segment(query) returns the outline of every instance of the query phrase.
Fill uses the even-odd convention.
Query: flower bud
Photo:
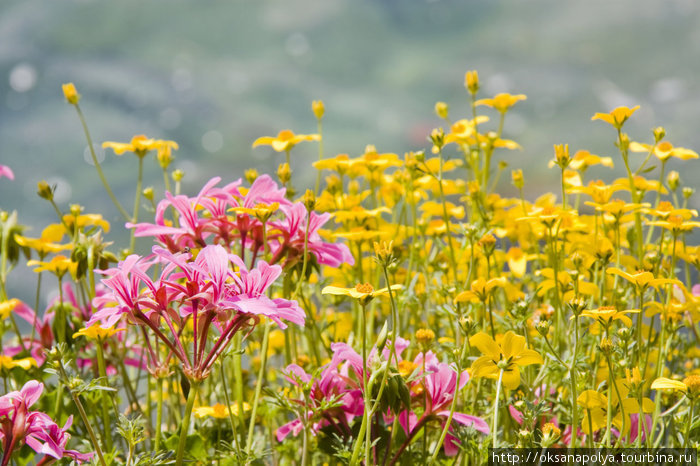
[[[287,184],[291,178],[292,171],[288,163],[283,163],[281,164],[280,164],[277,171],[277,175],[279,179],[282,184]]]
[[[142,194],[144,198],[150,201],[154,201],[154,187],[150,186],[143,189]]]
[[[388,321],[385,321],[384,325],[379,333],[376,344],[377,350],[381,353],[385,347],[387,342],[388,336]]]
[[[621,133],[619,139],[619,147],[621,151],[625,152],[628,150],[630,142],[629,135],[625,133]]]
[[[312,211],[314,208],[316,204],[316,199],[315,194],[312,190],[308,189],[307,189],[304,196],[303,201],[304,204],[307,210],[308,211]]]
[[[514,169],[516,170],[512,170],[511,174],[512,184],[518,189],[522,189],[524,185],[524,182],[523,173],[521,169]]]
[[[688,187],[683,187],[682,190],[682,194],[685,199],[689,199],[694,194],[695,190],[694,188]]]
[[[47,200],[52,201],[54,196],[55,187],[51,187],[45,180],[43,180],[37,183],[37,192],[40,197]]]
[[[249,169],[245,170],[244,175],[247,182],[251,184],[258,178],[259,174],[257,170],[253,168],[254,169]]]
[[[566,168],[570,164],[571,160],[570,155],[569,148],[568,144],[561,144],[557,145],[554,145],[555,162],[561,169]]]
[[[77,91],[73,83],[67,83],[62,85],[63,94],[67,101],[69,103],[73,105],[77,105],[81,96]]]
[[[176,182],[180,182],[184,177],[185,174],[183,170],[179,169],[177,169],[173,171],[171,175],[173,180]]]
[[[474,95],[478,92],[479,88],[479,81],[478,72],[474,70],[465,72],[465,86],[470,94]]]
[[[443,119],[447,119],[448,118],[449,106],[444,102],[437,102],[435,105],[434,109],[437,116]]]
[[[676,171],[672,171],[668,173],[667,180],[666,180],[669,187],[672,191],[674,191],[679,187],[680,181],[679,173]]]
[[[322,100],[315,100],[313,101],[312,102],[312,110],[315,116],[320,121],[323,117],[325,112],[325,108],[324,104]]]
[[[657,127],[653,129],[653,132],[655,143],[657,143],[662,140],[665,136],[666,133],[665,128],[661,127]]]

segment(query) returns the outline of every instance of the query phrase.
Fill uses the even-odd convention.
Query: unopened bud
[[[443,119],[447,119],[448,118],[449,106],[444,102],[437,102],[435,105],[434,109],[437,116]]]
[[[320,121],[323,117],[325,112],[325,108],[324,104],[322,100],[315,100],[313,101],[312,102],[312,110],[315,116]]]
[[[284,164],[280,164],[277,171],[277,175],[279,179],[282,184],[287,184],[291,178],[291,174],[292,172],[290,166],[286,163],[282,163]]]
[[[308,211],[312,211],[314,208],[316,204],[316,199],[315,194],[312,190],[308,189],[307,189],[304,196],[303,201],[304,204],[307,210]]]
[[[47,200],[52,201],[54,196],[55,187],[51,187],[46,181],[43,180],[37,183],[37,192],[40,197]]]
[[[672,191],[674,191],[679,187],[680,181],[679,173],[676,171],[672,171],[668,174],[667,179],[667,183],[669,187]]]
[[[144,188],[142,194],[144,198],[150,201],[154,201],[154,188],[151,186]]]
[[[469,93],[474,95],[478,92],[479,88],[479,81],[478,72],[474,70],[470,71],[467,71],[465,75],[465,86]]]
[[[177,169],[173,171],[171,175],[173,180],[176,182],[180,182],[184,177],[185,175],[184,171],[180,169]]]
[[[657,143],[662,140],[665,136],[666,133],[665,128],[661,127],[657,127],[653,129],[653,132],[655,143]]]
[[[69,103],[73,105],[77,105],[81,96],[77,91],[73,83],[67,83],[62,85],[63,94],[67,101]]]
[[[253,168],[254,169],[249,169],[245,170],[244,175],[247,182],[251,184],[258,178],[259,174],[257,170]]]

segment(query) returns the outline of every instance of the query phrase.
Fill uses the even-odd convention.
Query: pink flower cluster
[[[295,363],[287,367],[286,379],[296,386],[310,385],[309,401],[293,400],[305,408],[311,432],[315,434],[325,426],[332,426],[340,437],[351,435],[351,425],[355,418],[362,416],[365,408],[363,398],[365,369],[368,380],[372,377],[372,367],[379,367],[382,360],[387,361],[390,357],[390,342],[380,355],[376,347],[371,350],[367,360],[367,369],[363,364],[363,358],[350,346],[344,343],[335,343],[331,345],[334,354],[332,360],[322,368],[319,379],[314,379]],[[416,369],[407,386],[411,397],[410,409],[404,409],[397,413],[386,412],[383,416],[385,422],[390,425],[397,414],[408,439],[405,445],[429,422],[437,422],[443,427],[449,418],[450,406],[454,397],[469,379],[468,372],[462,372],[457,388],[457,372],[449,364],[439,362],[434,353],[419,353],[413,362]],[[451,422],[473,427],[477,431],[488,434],[490,430],[487,423],[481,418],[463,413],[454,412]],[[283,441],[290,433],[296,436],[302,431],[304,422],[298,417],[277,429],[277,441]],[[448,434],[444,446],[445,453],[449,456],[457,454],[459,442],[455,436]],[[408,340],[398,338],[395,345],[396,359],[400,359],[400,355],[408,346]]]
[[[70,436],[67,432],[73,422],[71,416],[62,429],[46,414],[39,411],[30,411],[29,409],[41,396],[44,385],[37,381],[33,380],[26,383],[21,390],[8,393],[0,398],[0,437],[3,453],[1,466],[5,466],[9,464],[13,451],[20,449],[22,445],[26,444],[36,452],[56,459],[70,458],[79,463],[89,461],[94,454],[82,454],[74,450],[66,450]]]
[[[191,253],[174,253],[157,246],[153,246],[153,254],[147,257],[131,255],[114,268],[99,272],[107,277],[101,281],[110,291],[92,301],[96,311],[88,324],[101,323],[103,327],[111,327],[124,316],[129,321],[143,328],[148,351],[155,370],[167,368],[169,358],[173,356],[182,362],[185,374],[196,379],[202,379],[208,376],[210,368],[239,330],[250,329],[259,322],[260,316],[264,316],[285,329],[287,321],[300,325],[304,324],[305,314],[296,301],[266,296],[267,289],[281,275],[282,267],[259,260],[254,268],[248,269],[241,258],[228,252],[221,245],[208,245],[201,249],[195,259]],[[146,332],[146,327],[171,350],[165,362],[160,360],[158,352],[153,350]],[[190,346],[184,343],[181,334],[191,320],[194,337]],[[156,264],[160,266],[160,276],[154,280],[149,277],[149,269]],[[213,330],[218,334],[213,345],[208,347],[208,334]]]
[[[326,213],[321,215],[308,211],[302,202],[293,203],[285,198],[285,188],[281,188],[267,175],[262,175],[253,182],[249,189],[244,188],[240,179],[221,187],[216,187],[222,178],[211,178],[195,197],[166,193],[166,198],[157,205],[155,223],[126,224],[134,230],[137,237],[153,236],[172,253],[182,251],[186,248],[195,249],[204,247],[208,244],[220,244],[230,251],[237,250],[244,261],[248,249],[252,254],[252,263],[268,247],[272,257],[270,264],[280,263],[285,259],[293,264],[303,253],[308,223],[308,250],[320,264],[336,267],[343,263],[354,264],[354,259],[346,245],[324,242],[318,231],[330,218],[330,214]],[[269,222],[265,223],[250,212],[261,206],[276,207]],[[172,221],[166,218],[171,210],[179,225],[175,226]]]

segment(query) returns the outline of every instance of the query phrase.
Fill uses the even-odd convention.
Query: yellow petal
[[[651,388],[656,390],[661,389],[671,389],[681,391],[685,393],[687,390],[687,386],[683,382],[666,378],[664,376],[653,381]]]
[[[492,337],[483,332],[480,332],[470,337],[469,341],[470,345],[476,347],[480,352],[486,356],[490,356],[500,361],[501,349],[498,344],[494,341]]]

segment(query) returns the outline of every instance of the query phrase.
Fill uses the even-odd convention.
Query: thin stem
[[[82,125],[88,144],[89,150],[95,167],[102,183],[107,193],[112,201],[126,221],[132,220],[131,218],[122,206],[114,194],[105,177],[95,153],[92,141],[85,119],[78,104],[75,104],[75,108]]]
[[[261,362],[256,383],[255,393],[252,406],[251,414],[246,447],[246,454],[249,455],[251,450],[255,426],[255,419],[263,382],[265,378],[266,374],[267,357],[269,340],[270,328],[272,324],[268,322],[265,326],[261,351]],[[239,406],[239,411],[241,410],[241,406]]]
[[[503,369],[500,369],[499,376],[497,383],[495,400],[494,403],[494,410],[492,426],[493,444],[493,448],[497,448],[498,443],[497,439],[498,429],[498,415],[500,396],[500,392],[502,383],[502,379],[504,371]]]
[[[131,219],[131,223],[136,224],[138,221],[139,210],[140,204],[142,187],[143,175],[143,161],[144,157],[139,155],[138,158],[138,175],[137,182],[134,205],[133,210],[133,215]],[[135,230],[134,228],[131,229],[130,244],[129,248],[133,253],[135,245]]]
[[[190,380],[190,391],[188,395],[187,402],[183,418],[181,424],[180,434],[176,459],[176,466],[181,466],[183,463],[184,453],[190,421],[191,414],[201,381]]]

